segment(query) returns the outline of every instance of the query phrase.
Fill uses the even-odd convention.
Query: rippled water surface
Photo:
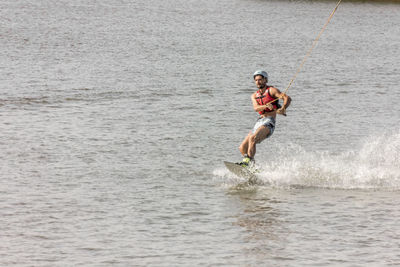
[[[262,170],[257,185],[249,187],[238,186],[244,181],[225,170],[222,161],[240,161],[238,146],[257,118],[251,106],[250,95],[255,89],[251,75],[257,69],[268,70],[271,85],[282,89],[286,87],[335,5],[332,1],[260,1],[254,0],[190,1],[123,1],[34,1],[2,1],[1,15],[0,128],[0,266],[395,266],[400,265],[399,191],[400,187],[400,65],[400,4],[343,1],[330,24],[288,93],[294,99],[286,117],[278,117],[275,134],[257,147],[257,163]]]

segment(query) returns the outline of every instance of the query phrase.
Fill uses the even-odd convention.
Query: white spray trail
[[[396,190],[400,189],[400,133],[394,134],[385,134],[379,137],[369,138],[365,140],[361,150],[342,153],[338,155],[333,155],[326,152],[307,152],[300,147],[291,146],[290,153],[278,154],[278,158],[272,162],[267,162],[261,165],[264,171],[260,174],[260,178],[267,183],[278,186],[287,185],[295,185],[319,187],[351,189],[358,188],[382,188]]]
[[[277,151],[273,160],[265,162],[259,159],[258,164],[263,170],[258,176],[264,184],[274,187],[290,187],[294,186],[327,188],[342,189],[369,189],[400,190],[400,130],[396,133],[387,133],[377,137],[375,136],[363,140],[361,148],[353,151],[349,151],[339,154],[332,154],[330,151],[318,152],[307,151],[301,147],[294,145],[286,146]],[[230,179],[229,183],[235,183],[235,178],[225,169],[219,169],[214,171],[214,175]]]

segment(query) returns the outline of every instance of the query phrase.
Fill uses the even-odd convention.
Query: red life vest
[[[259,105],[265,105],[270,102],[275,101],[270,104],[273,106],[273,110],[267,108],[264,110],[259,112],[261,115],[267,112],[269,112],[280,108],[279,101],[280,100],[273,101],[277,98],[272,97],[270,94],[269,90],[271,87],[272,86],[267,86],[267,88],[263,94],[261,94],[261,89],[257,91],[255,99]]]

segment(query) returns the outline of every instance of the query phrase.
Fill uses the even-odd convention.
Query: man
[[[258,91],[252,94],[251,98],[254,110],[260,114],[260,116],[253,129],[245,138],[239,148],[240,151],[244,158],[240,165],[247,167],[254,167],[254,157],[256,153],[256,145],[273,134],[275,127],[276,114],[280,114],[286,116],[286,108],[291,104],[291,98],[286,94],[281,92],[275,87],[267,85],[268,81],[268,74],[264,71],[255,71],[253,78],[258,89]],[[281,107],[277,99],[283,99],[283,106]]]

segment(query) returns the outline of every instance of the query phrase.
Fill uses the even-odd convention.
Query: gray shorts
[[[275,127],[275,119],[272,117],[263,117],[265,118],[260,117],[257,121],[252,131],[253,134],[262,126],[269,128],[270,132],[267,137],[271,136],[273,134]]]

